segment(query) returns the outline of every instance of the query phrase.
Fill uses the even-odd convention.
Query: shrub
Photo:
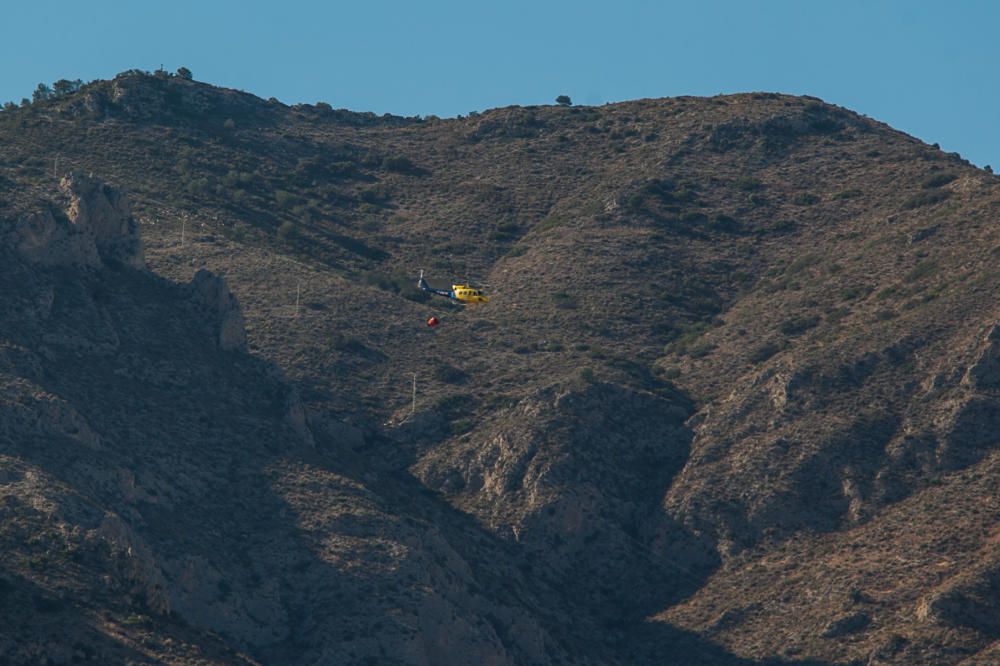
[[[904,203],[904,209],[913,209],[941,202],[947,199],[951,194],[949,190],[933,189],[918,194],[912,197]]]
[[[943,173],[932,174],[924,179],[921,184],[923,188],[927,189],[939,187],[952,182],[958,178],[958,174],[945,172]]]
[[[854,300],[866,296],[872,292],[873,288],[866,285],[862,286],[856,285],[848,286],[841,290],[840,295],[843,300]]]
[[[384,202],[389,199],[388,189],[383,186],[375,186],[359,191],[359,197],[363,202],[371,204],[376,204]]]
[[[73,81],[65,79],[61,79],[54,82],[52,90],[55,96],[60,96],[75,92],[82,86],[82,80],[78,79]]]
[[[699,211],[687,211],[680,218],[684,224],[693,225],[701,224],[707,221],[708,217],[706,214]]]
[[[574,309],[578,307],[577,299],[572,295],[563,291],[562,291],[552,293],[552,297],[555,302],[557,308],[566,309]]]
[[[681,324],[670,332],[667,337],[667,342],[664,352],[682,355],[690,354],[696,356],[701,356],[711,350],[711,346],[699,338],[711,327],[706,321],[687,324]]]
[[[795,195],[792,202],[798,205],[813,205],[819,202],[820,198],[815,194],[807,192],[803,192]]]
[[[191,194],[198,195],[204,195],[210,192],[212,185],[208,178],[204,177],[191,180],[187,184],[187,189]]]
[[[735,187],[738,189],[744,191],[754,191],[759,189],[762,187],[762,183],[758,179],[750,177],[744,177],[735,182]]]
[[[567,107],[573,105],[570,97],[566,95],[559,95],[555,100],[558,105]]]
[[[441,363],[434,366],[433,373],[433,378],[439,381],[450,384],[456,384],[464,382],[468,376],[466,372],[456,367],[446,363]]]
[[[283,242],[287,242],[295,238],[297,234],[297,227],[292,221],[284,221],[279,227],[276,233],[278,239]]]
[[[403,156],[391,156],[385,158],[382,163],[383,168],[387,170],[402,173],[412,173],[416,171],[416,167],[410,158]]]
[[[779,328],[782,333],[786,335],[799,335],[813,328],[819,324],[821,318],[817,315],[804,315],[791,318],[781,323]]]
[[[177,69],[176,74],[179,78],[186,80],[192,80],[193,76],[191,70],[182,66]]]
[[[927,260],[918,264],[904,277],[904,281],[909,282],[914,282],[929,276],[936,272],[938,269],[938,264],[932,260]]]
[[[588,367],[584,367],[579,370],[579,375],[580,379],[587,383],[592,384],[597,381],[596,376],[592,368]]]
[[[771,358],[781,350],[781,346],[777,343],[772,341],[764,344],[752,351],[749,358],[751,362],[756,364],[761,363]]]
[[[235,129],[235,121],[231,118],[229,118],[224,121],[223,126],[224,130],[231,130]]]
[[[896,286],[891,286],[883,289],[878,292],[875,296],[876,300],[884,300],[896,296],[900,290]]]
[[[39,83],[38,85],[32,94],[32,102],[37,102],[49,99],[54,95],[52,91],[45,83]]]

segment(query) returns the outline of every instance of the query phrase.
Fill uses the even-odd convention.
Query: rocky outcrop
[[[994,325],[982,341],[982,346],[974,363],[968,368],[964,378],[964,383],[978,389],[991,389],[1000,388],[1000,325]]]
[[[189,286],[195,302],[205,310],[219,348],[226,351],[235,350],[242,350],[246,348],[246,335],[244,318],[239,303],[228,287],[224,279],[202,268],[197,272]]]
[[[97,179],[79,174],[72,174],[61,181],[61,188],[71,201],[65,212],[50,208],[26,215],[16,220],[3,236],[4,244],[12,248],[24,259],[33,264],[50,267],[63,266],[99,268],[103,265],[119,266],[124,265],[139,270],[145,270],[143,246],[137,223],[131,214],[130,203],[121,191]]]
[[[14,249],[19,256],[33,264],[49,267],[58,266],[69,266],[93,268],[99,268],[101,263],[92,234],[87,230],[72,224],[64,217],[51,210],[45,210],[27,215],[15,221],[4,236],[4,244]]]
[[[994,555],[987,563],[978,567],[974,570],[949,581],[919,602],[917,608],[917,617],[923,621],[934,622],[956,627],[966,627],[982,633],[994,639],[1000,636],[1000,575],[1000,558]]]
[[[285,400],[285,420],[303,443],[310,447],[315,446],[315,440],[309,425],[308,415],[298,390],[293,387],[288,390]]]
[[[583,386],[556,386],[540,390],[504,412],[471,436],[431,452],[418,462],[414,471],[428,486],[442,491],[500,535],[522,546],[570,592],[597,601],[610,610],[627,598],[634,601],[642,597],[644,585],[662,584],[664,571],[649,566],[650,556],[645,548],[668,528],[659,522],[661,497],[687,456],[691,433],[683,424],[688,411],[664,398],[613,384],[592,384]],[[603,582],[615,579],[613,589]]]
[[[119,263],[140,270],[145,269],[143,245],[137,223],[132,215],[129,201],[121,191],[98,180],[75,172],[61,181],[61,188],[70,195],[71,201],[66,213],[69,219],[78,229],[89,230],[93,236],[97,252],[104,263]]]

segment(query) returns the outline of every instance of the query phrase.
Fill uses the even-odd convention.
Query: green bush
[[[298,200],[296,196],[289,192],[282,190],[276,190],[274,194],[275,202],[282,208],[291,208]]]
[[[780,324],[779,328],[782,333],[786,335],[799,335],[817,326],[820,322],[820,317],[817,315],[801,315],[786,320]]]
[[[876,300],[885,300],[893,297],[897,295],[899,291],[898,287],[891,286],[883,289],[878,292],[875,296]]]
[[[712,221],[712,228],[718,231],[726,233],[739,233],[742,229],[741,225],[736,219],[724,214],[717,214]]]
[[[32,102],[40,102],[52,98],[54,93],[47,85],[40,82],[32,94]]]
[[[382,167],[390,171],[407,174],[416,172],[417,168],[410,158],[398,155],[387,157],[382,161]]]
[[[441,363],[434,366],[433,371],[433,378],[438,381],[450,384],[456,384],[463,383],[468,377],[467,373],[459,368],[446,363]]]
[[[697,357],[707,354],[713,347],[705,341],[701,340],[701,336],[710,329],[710,324],[704,321],[687,324],[680,324],[669,332],[667,336],[667,343],[664,349],[665,353],[675,353],[679,355],[691,355]]]
[[[927,189],[939,187],[952,182],[958,178],[958,175],[954,173],[945,172],[930,175],[923,180],[921,184],[923,188]]]
[[[756,348],[750,355],[750,361],[756,364],[761,363],[771,358],[781,350],[781,346],[777,343],[772,341],[764,344]]]
[[[288,242],[292,240],[297,236],[298,230],[296,225],[290,221],[284,221],[279,227],[276,233],[278,239],[283,242]]]
[[[359,197],[363,202],[371,204],[377,204],[385,202],[389,199],[389,194],[387,188],[383,186],[376,186],[364,189],[359,192]]]
[[[579,306],[575,296],[564,291],[559,291],[552,293],[552,297],[555,302],[556,307],[562,309],[575,309]]]
[[[842,300],[854,300],[866,296],[872,292],[873,288],[867,285],[853,285],[843,288],[840,292],[840,296]]]
[[[793,204],[806,206],[813,205],[819,202],[820,198],[815,194],[808,192],[802,192],[795,195],[793,199]]]
[[[708,217],[705,213],[698,211],[687,211],[681,215],[681,222],[688,225],[697,225],[702,224],[708,221]]]
[[[54,82],[52,89],[54,96],[60,96],[76,92],[82,86],[82,82],[80,79],[74,80],[61,79]]]
[[[918,194],[912,197],[904,203],[904,209],[913,209],[941,202],[947,199],[951,194],[949,190],[933,189]]]
[[[920,280],[933,274],[938,270],[938,263],[932,260],[928,260],[919,263],[904,277],[904,281],[909,282],[914,282]]]
[[[193,75],[190,69],[182,66],[176,70],[176,75],[180,78],[186,80],[193,80]]]
[[[559,95],[555,100],[558,105],[567,107],[573,105],[570,97],[566,95]]]

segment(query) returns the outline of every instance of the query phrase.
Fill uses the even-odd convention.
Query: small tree
[[[563,106],[571,106],[572,102],[570,97],[566,95],[560,95],[555,100],[558,105]]]
[[[193,76],[191,70],[187,68],[182,66],[177,69],[176,74],[179,78],[186,80],[192,80]]]
[[[75,92],[82,86],[82,81],[80,80],[71,81],[66,79],[61,79],[53,83],[52,89],[55,96],[60,96]]]
[[[51,89],[45,83],[39,83],[32,95],[32,101],[37,102],[49,99],[51,98],[53,94]]]
[[[9,101],[5,103],[3,108],[8,111],[14,110],[18,107],[17,106],[14,102],[10,101]]]

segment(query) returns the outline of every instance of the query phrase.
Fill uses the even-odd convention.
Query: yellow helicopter
[[[422,270],[417,285],[419,289],[434,294],[446,297],[454,301],[464,304],[474,304],[485,303],[489,301],[489,297],[485,295],[482,289],[476,288],[469,285],[452,285],[451,290],[441,289],[437,289],[430,287],[424,278]]]

